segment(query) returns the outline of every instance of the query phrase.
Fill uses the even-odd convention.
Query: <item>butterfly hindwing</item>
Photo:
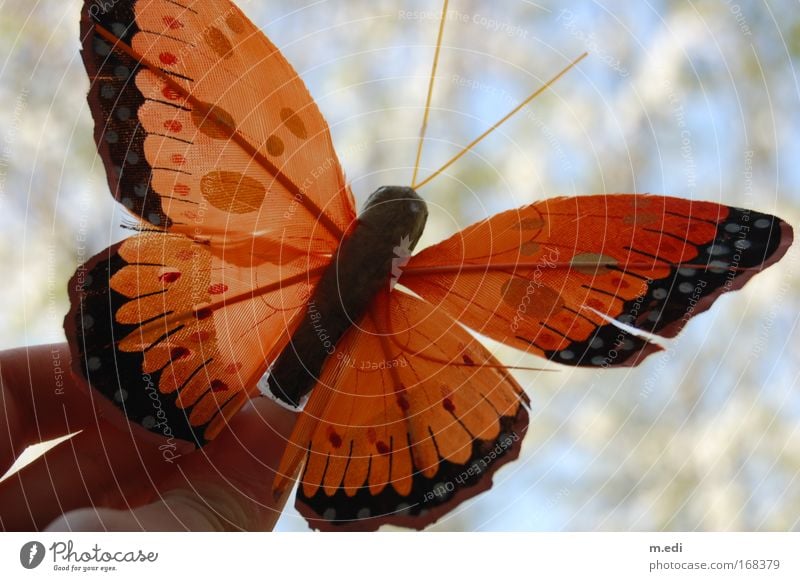
[[[675,336],[691,317],[707,309],[722,293],[740,288],[755,274],[779,260],[792,242],[791,226],[769,214],[711,203],[656,196],[619,194],[550,199],[491,217],[414,256],[406,268],[401,282],[432,303],[441,305],[451,316],[479,332],[507,344],[565,364],[598,367],[634,365],[661,347],[627,328],[667,337]]]
[[[374,530],[387,523],[422,529],[463,501],[491,487],[492,476],[499,467],[517,457],[528,423],[527,398],[519,385],[473,337],[440,310],[403,292],[396,291],[379,295],[363,322],[350,330],[326,365],[305,410],[322,410],[305,436],[298,436],[303,422],[299,422],[291,442],[306,456],[298,490],[297,507],[314,528],[326,530]]]
[[[212,254],[207,246],[179,235],[146,233],[128,239],[102,252],[76,273],[69,285],[73,305],[64,323],[71,343],[74,370],[124,411],[129,420],[162,435],[203,443],[216,435],[228,419],[254,391],[256,383],[276,351],[288,340],[286,329],[304,306],[304,301],[315,284],[322,264],[272,265],[251,269],[229,264]],[[253,275],[277,282],[252,297]]]

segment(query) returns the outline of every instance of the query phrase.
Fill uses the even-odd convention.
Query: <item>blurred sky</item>
[[[653,192],[751,207],[800,225],[800,83],[795,65],[800,53],[800,12],[797,1],[599,1],[451,0],[422,173],[424,177],[585,49],[592,54],[552,89],[421,192],[433,211],[422,245],[432,243],[489,214],[555,195],[607,192]],[[693,320],[668,350],[635,369],[599,372],[575,369],[517,374],[532,399],[531,427],[520,460],[497,472],[495,488],[464,505],[434,528],[449,530],[800,530],[800,419],[798,303],[800,299],[800,256],[795,248],[781,262],[734,295],[722,297],[711,311]],[[91,255],[129,233],[119,227],[122,215],[111,199],[92,137],[92,121],[85,102],[88,82],[78,54],[79,1],[0,0],[0,333],[0,347],[64,340],[61,323],[67,308],[66,282],[78,264],[82,235]],[[360,202],[380,184],[409,184],[441,5],[433,0],[272,0],[238,3],[299,70],[329,122],[341,160]],[[534,358],[492,344],[507,364],[549,367]],[[302,518],[288,510],[279,524],[282,530],[307,530]]]

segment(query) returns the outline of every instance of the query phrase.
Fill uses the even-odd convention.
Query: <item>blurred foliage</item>
[[[591,57],[422,192],[433,210],[424,243],[431,243],[491,213],[554,195],[630,191],[665,193],[752,207],[800,224],[800,86],[795,66],[800,50],[800,13],[794,0],[751,3],[722,0],[627,2],[622,0],[510,1],[452,0],[423,163],[424,177],[578,54],[589,49]],[[798,251],[793,250],[780,264],[691,323],[666,352],[633,369],[597,372],[573,369],[519,373],[533,401],[531,429],[520,460],[499,472],[494,489],[462,507],[435,528],[447,530],[776,530],[800,529],[800,392],[798,388]],[[88,84],[78,53],[79,0],[43,3],[9,0],[0,3],[0,266],[3,275],[0,346],[62,340],[61,321],[67,308],[66,281],[79,262],[129,233],[119,228],[122,212],[112,203],[92,138],[92,122],[85,101]],[[240,4],[282,50],[305,79],[330,124],[341,159],[360,201],[381,184],[409,183],[438,22],[438,1],[334,0],[315,2],[273,0]],[[542,361],[494,345],[506,363],[553,368]],[[304,530],[304,521],[288,510],[280,527]]]

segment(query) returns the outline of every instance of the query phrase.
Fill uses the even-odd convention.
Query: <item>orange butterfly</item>
[[[518,456],[528,424],[528,398],[510,373],[461,325],[517,348],[569,366],[633,366],[660,349],[651,336],[671,337],[725,291],[733,290],[782,257],[793,240],[790,226],[776,217],[750,210],[665,197],[621,194],[549,199],[491,217],[410,258],[427,220],[426,204],[411,187],[385,187],[374,193],[359,216],[334,150],[328,127],[300,78],[273,44],[228,0],[85,0],[82,19],[83,59],[92,83],[88,101],[96,122],[95,137],[115,198],[142,221],[142,232],[100,253],[77,271],[70,284],[71,310],[65,321],[75,372],[124,411],[130,421],[163,436],[204,444],[218,435],[232,415],[258,391],[261,377],[273,397],[297,408],[306,400],[283,460],[276,492],[298,479],[297,507],[314,528],[340,530],[373,530],[386,522],[420,529],[492,484],[493,472]]]

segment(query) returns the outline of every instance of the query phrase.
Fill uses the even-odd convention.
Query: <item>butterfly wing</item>
[[[379,294],[360,326],[349,330],[326,365],[297,426],[281,468],[283,475],[294,474],[293,464],[305,460],[295,504],[313,528],[325,530],[374,530],[385,523],[420,529],[433,522],[460,503],[491,486],[493,473],[502,465],[518,456],[522,438],[528,426],[527,398],[519,385],[480,343],[441,310],[398,290]]]
[[[598,367],[636,365],[648,354],[662,349],[639,331],[670,338],[677,334],[690,318],[708,308],[724,292],[739,289],[754,275],[781,258],[792,242],[792,227],[772,215],[711,203],[656,196],[619,194],[550,199],[491,217],[414,256],[405,268],[400,282],[466,325],[503,343],[565,364]]]
[[[80,268],[70,283],[71,310],[64,321],[76,372],[125,412],[129,419],[160,435],[204,443],[214,437],[253,391],[257,380],[284,346],[320,274],[356,214],[331,143],[328,128],[301,80],[280,53],[232,3],[226,1],[180,2],[161,0],[99,2],[85,1],[82,16],[83,59],[91,81],[89,104],[96,123],[95,136],[114,196],[146,225],[148,231],[107,249]]]
[[[255,392],[257,382],[289,337],[291,331],[324,267],[324,261],[300,260],[288,265],[261,265],[257,268],[236,266],[214,255],[207,245],[197,243],[182,235],[146,233],[128,239],[101,253],[77,271],[70,283],[72,305],[64,323],[72,352],[73,369],[126,413],[131,421],[168,438],[178,438],[203,444],[217,435],[228,418]]]
[[[311,238],[323,249],[334,249],[355,215],[354,206],[333,147],[328,127],[302,81],[275,46],[229,0],[175,1],[166,0],[133,0],[102,3],[85,0],[82,19],[83,59],[91,82],[89,105],[95,120],[95,138],[106,167],[111,192],[127,209],[156,227],[197,237],[204,236],[225,239],[231,231],[260,236],[286,231],[286,242],[294,235],[307,244]]]

